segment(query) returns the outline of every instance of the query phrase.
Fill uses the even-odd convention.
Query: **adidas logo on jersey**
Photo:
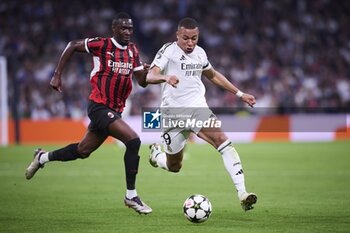
[[[180,59],[181,61],[186,60],[186,58],[183,54]]]

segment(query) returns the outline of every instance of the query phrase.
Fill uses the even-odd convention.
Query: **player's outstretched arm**
[[[203,71],[203,75],[207,77],[211,82],[225,89],[241,98],[241,99],[251,107],[256,103],[255,98],[255,97],[249,94],[241,92],[238,88],[234,85],[223,75],[219,72],[217,71],[213,68],[211,68],[211,69]]]
[[[146,63],[144,63],[143,66],[144,68],[141,70],[134,72],[134,76],[136,80],[141,87],[146,87],[147,85],[146,78],[150,65]]]
[[[153,66],[149,71],[146,77],[146,82],[149,84],[157,84],[161,83],[166,82],[170,85],[176,88],[178,83],[179,83],[179,79],[174,75],[162,75],[161,73],[161,69],[157,66]]]
[[[70,41],[62,53],[55,70],[52,78],[50,82],[50,86],[57,91],[62,92],[62,87],[61,76],[65,65],[70,58],[73,54],[75,52],[87,52],[85,49],[85,45],[84,40],[76,40],[74,41]]]

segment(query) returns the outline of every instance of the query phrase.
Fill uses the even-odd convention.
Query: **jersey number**
[[[170,145],[171,143],[171,139],[169,134],[167,133],[165,133],[161,136],[163,137],[166,144],[166,145]]]

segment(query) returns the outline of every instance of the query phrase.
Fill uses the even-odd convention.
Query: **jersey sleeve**
[[[205,51],[203,49],[203,65],[202,63],[203,67],[202,70],[205,71],[203,70],[208,70],[212,68],[212,66],[209,61],[207,55]]]
[[[140,56],[139,50],[137,48],[135,44],[132,44],[131,49],[131,56],[134,56],[133,62],[132,66],[133,64],[133,71],[138,71],[143,69],[144,67],[143,68],[142,62]]]
[[[103,38],[97,37],[95,38],[86,38],[85,41],[85,50],[89,53],[91,53],[95,55],[99,52],[103,44]]]
[[[157,53],[150,67],[157,66],[162,70],[165,68],[168,63],[169,59],[169,53],[170,49],[168,49],[169,45],[171,45],[171,43],[169,43],[162,46],[162,47]]]

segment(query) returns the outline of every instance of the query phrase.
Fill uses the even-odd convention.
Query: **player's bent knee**
[[[223,143],[228,139],[226,135],[223,133],[221,134],[220,134],[214,139],[214,143],[215,143],[217,147],[219,146]]]
[[[172,164],[167,164],[168,168],[170,172],[178,173],[181,169],[182,168],[182,164],[180,163],[181,164],[176,163],[176,164],[174,163]]]

